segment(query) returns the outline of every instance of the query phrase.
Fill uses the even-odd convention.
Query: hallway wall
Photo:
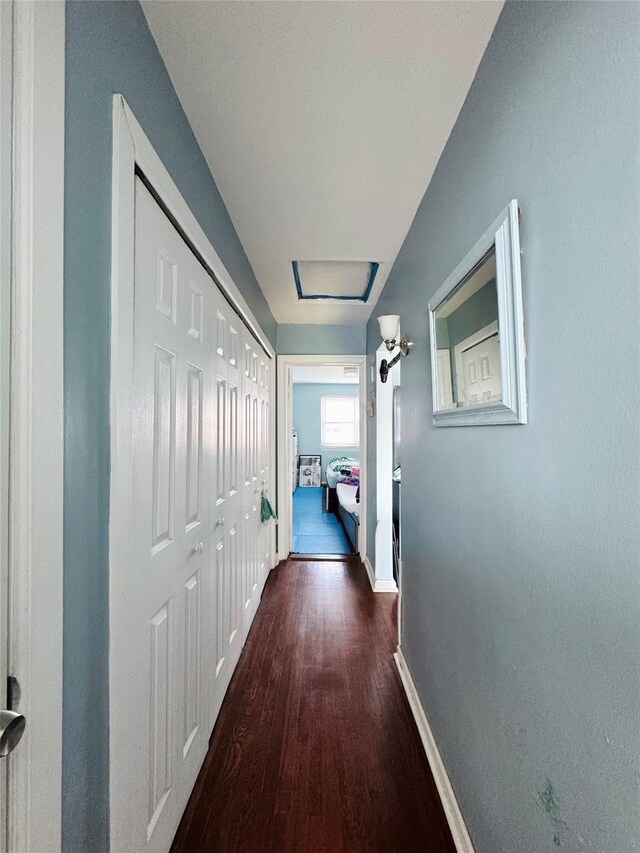
[[[637,808],[640,587],[639,336],[639,128],[640,7],[635,4],[507,2],[474,82],[374,314],[399,313],[416,347],[402,365],[403,483],[403,648],[478,853],[603,849],[610,853],[630,853],[640,836],[640,816]],[[522,262],[530,424],[522,426],[432,428],[427,301],[513,196],[522,204]],[[369,361],[381,341],[374,317],[367,328]],[[374,474],[375,436],[369,431],[369,470]],[[370,556],[375,518],[370,518]]]
[[[108,849],[108,551],[109,481],[109,377],[112,94],[122,92],[270,340],[275,344],[277,327],[246,257],[229,216],[180,105],[138,2],[69,2],[66,7],[65,330],[65,524],[63,742],[63,850],[103,852]]]
[[[340,456],[347,456],[359,459],[360,449],[346,448],[329,449],[321,447],[321,396],[359,396],[359,384],[350,385],[346,384],[294,383],[292,397],[293,424],[298,434],[298,453],[306,455],[321,455],[322,461],[323,479],[325,475],[327,464],[334,458]]]
[[[280,355],[316,355],[363,355],[366,350],[366,327],[362,325],[355,326],[351,325],[287,324],[278,324],[276,352]]]

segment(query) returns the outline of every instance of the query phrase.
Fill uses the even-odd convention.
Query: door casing
[[[6,670],[18,679],[22,691],[18,710],[27,718],[26,734],[8,759],[1,759],[7,770],[7,815],[0,818],[7,851],[61,849],[63,561],[63,281],[64,199],[65,6],[62,2],[41,3],[28,1],[0,3],[2,35],[2,200],[1,262],[4,335],[9,335],[9,371],[3,350],[3,429],[7,427],[7,402],[9,435],[3,462],[8,465],[8,478],[2,477],[3,488],[11,484],[3,509],[2,551],[6,561],[8,607]],[[5,705],[3,678],[1,703]]]
[[[292,537],[292,503],[291,484],[292,420],[291,371],[294,366],[313,366],[350,365],[359,366],[360,432],[361,483],[360,492],[361,496],[360,503],[365,509],[360,518],[359,545],[361,558],[366,564],[367,534],[367,464],[367,423],[366,400],[367,383],[365,355],[283,355],[277,357],[277,412],[278,482],[278,560],[286,559],[291,551]]]

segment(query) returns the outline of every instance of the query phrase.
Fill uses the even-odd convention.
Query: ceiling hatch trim
[[[293,273],[298,300],[320,300],[356,302],[367,303],[377,274],[380,266],[380,262],[365,262],[315,261],[311,262],[294,260],[292,264]],[[329,293],[310,292],[311,288],[306,287],[307,291],[303,293],[301,264],[327,265],[336,264],[352,264],[353,266],[368,267],[368,272],[362,293],[351,294]]]

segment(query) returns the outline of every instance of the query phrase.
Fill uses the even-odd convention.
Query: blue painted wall
[[[465,103],[384,290],[375,314],[399,313],[416,346],[402,364],[403,438],[403,648],[478,853],[605,850],[609,853],[631,853],[640,839],[638,703],[640,692],[640,543],[639,318],[640,314],[639,185],[640,5],[619,3],[507,2]],[[427,322],[427,301],[513,196],[522,205],[522,257],[530,424],[523,426],[433,429]],[[367,329],[369,359],[380,342],[375,318]],[[376,444],[370,432],[370,473]]]
[[[63,749],[63,850],[96,853],[108,850],[108,611],[109,367],[112,94],[122,92],[267,335],[275,345],[275,323],[253,274],[224,205],[180,105],[138,2],[71,2],[67,4],[65,223],[65,522]]]
[[[278,324],[276,350],[279,355],[315,354],[328,355],[363,355],[366,350],[366,328],[363,324],[358,326],[299,324]]]
[[[334,458],[340,456],[347,456],[359,459],[359,450],[351,448],[322,448],[321,443],[321,396],[358,396],[359,388],[357,384],[351,385],[344,384],[296,383],[293,386],[292,404],[294,425],[298,434],[298,454],[313,455],[322,455],[323,476],[328,463]]]

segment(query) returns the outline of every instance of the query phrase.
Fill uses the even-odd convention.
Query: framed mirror
[[[517,200],[512,200],[506,209],[479,240],[438,290],[429,304],[430,343],[434,426],[458,426],[527,423],[527,410],[519,232],[519,212]]]

